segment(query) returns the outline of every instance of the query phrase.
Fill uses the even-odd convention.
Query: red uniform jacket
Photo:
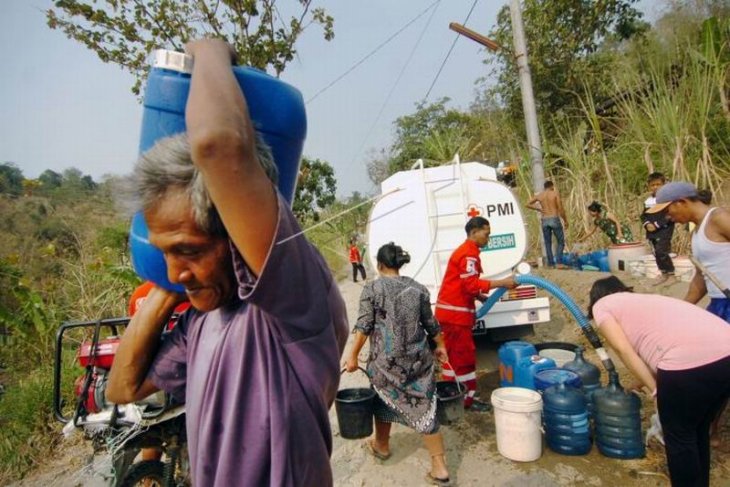
[[[475,299],[478,294],[489,292],[491,284],[489,280],[479,279],[482,269],[479,255],[480,250],[476,243],[468,239],[455,250],[450,257],[444,278],[439,291],[435,312],[435,316],[439,323],[473,327],[475,322]]]
[[[350,249],[349,259],[351,263],[360,263],[362,260],[359,250],[357,246],[353,245]]]

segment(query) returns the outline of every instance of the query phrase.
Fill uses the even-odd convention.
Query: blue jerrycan
[[[537,355],[522,357],[517,362],[515,369],[515,374],[514,387],[521,387],[533,390],[536,390],[535,375],[540,371],[551,368],[555,368],[556,364],[554,360],[550,358]]]
[[[596,444],[599,450],[603,455],[614,458],[627,459],[642,458],[645,453],[644,439],[642,434],[640,408],[641,410],[641,402],[638,396],[632,393],[626,393],[619,383],[618,374],[613,370],[609,375],[609,384],[604,388],[597,390],[593,393],[593,400]]]
[[[232,69],[239,85],[244,93],[253,125],[270,147],[279,173],[278,189],[285,199],[292,205],[306,132],[306,115],[302,95],[296,88],[259,70],[250,67],[236,66]],[[186,131],[185,109],[189,92],[193,60],[190,56],[174,51],[157,50],[145,90],[143,118],[140,137],[139,152],[143,153],[152,147],[159,139]],[[168,281],[166,265],[161,252],[150,244],[147,238],[148,230],[143,216],[139,214],[133,218],[130,233],[130,245],[133,267],[139,276],[165,288],[181,292],[183,288]]]
[[[505,387],[514,386],[516,377],[516,368],[518,360],[524,357],[529,357],[537,354],[536,348],[530,343],[522,341],[511,341],[505,343],[499,347],[498,352],[499,364],[500,386]]]

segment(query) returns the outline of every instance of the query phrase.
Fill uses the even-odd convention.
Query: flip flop
[[[366,448],[371,455],[377,459],[384,461],[389,459],[391,457],[391,453],[384,454],[376,450],[371,439],[365,442]]]
[[[442,487],[446,487],[451,486],[450,478],[440,478],[434,477],[429,471],[426,475],[426,480],[432,485],[436,485]]]

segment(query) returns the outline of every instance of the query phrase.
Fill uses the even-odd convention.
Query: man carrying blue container
[[[141,157],[136,167],[137,188],[149,231],[149,241],[164,252],[169,282],[185,287],[185,295],[155,286],[123,336],[111,371],[107,399],[119,404],[137,401],[162,388],[185,403],[189,454],[194,486],[274,485],[333,485],[329,457],[332,447],[328,411],[338,387],[340,358],[348,332],[344,303],[322,257],[304,237],[285,200],[278,193],[269,176],[275,173],[269,150],[253,130],[244,96],[231,71],[232,49],[218,39],[192,42],[185,49],[195,59],[186,111],[187,133],[161,140]],[[187,297],[194,308],[185,313],[169,336],[161,344],[160,335],[176,305]]]

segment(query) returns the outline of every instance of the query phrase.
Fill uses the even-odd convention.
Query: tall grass
[[[712,191],[721,199],[722,182],[728,175],[730,152],[723,134],[729,129],[723,101],[717,88],[718,80],[726,75],[727,66],[709,63],[687,46],[677,50],[683,56],[670,66],[649,65],[644,74],[635,69],[616,69],[615,79],[609,80],[619,93],[625,86],[633,86],[636,94],[619,100],[616,114],[610,118],[598,118],[591,93],[582,95],[583,114],[579,119],[568,120],[556,117],[551,121],[556,125],[555,138],[545,142],[545,166],[547,177],[556,180],[571,224],[567,237],[568,243],[573,242],[593,226],[585,207],[593,200],[599,200],[622,221],[629,223],[637,240],[643,239],[639,218],[646,193],[646,177],[650,172],[661,171],[671,180],[685,180]],[[674,251],[685,252],[689,249],[686,233],[680,232]],[[588,243],[594,247],[605,247],[608,239],[598,234]],[[521,180],[522,192],[528,182]]]

